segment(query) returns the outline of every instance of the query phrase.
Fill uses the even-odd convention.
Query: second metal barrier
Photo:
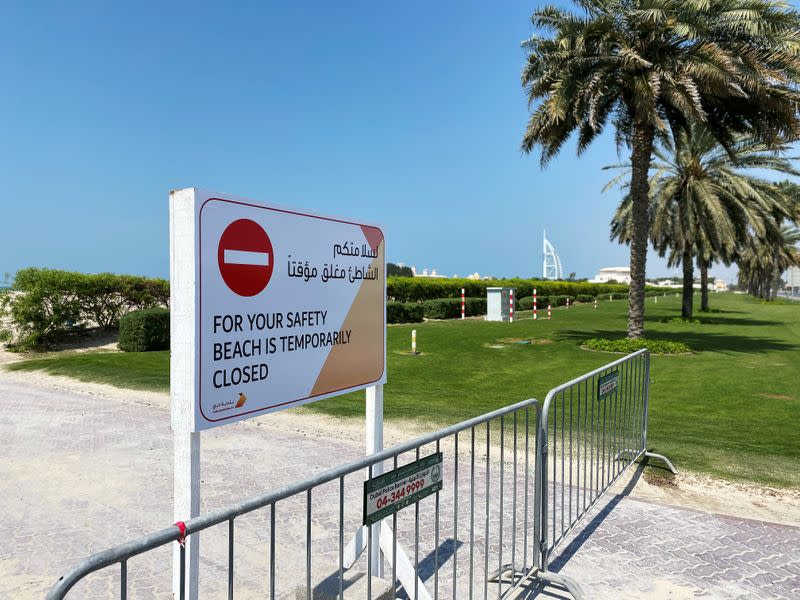
[[[650,356],[647,350],[643,349],[550,390],[544,401],[537,439],[537,514],[541,515],[537,536],[539,570],[535,576],[539,579],[564,585],[577,600],[584,596],[577,582],[549,571],[550,558],[554,551],[567,537],[604,494],[636,460],[643,456],[661,459],[673,473],[675,469],[666,457],[647,451],[647,432]]]

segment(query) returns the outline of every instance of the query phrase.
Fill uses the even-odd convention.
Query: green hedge
[[[533,310],[533,296],[526,296],[515,301],[515,310],[522,311],[528,311]],[[551,301],[551,297],[539,295],[537,291],[537,310],[546,310],[547,306]]]
[[[75,327],[91,324],[108,328],[118,327],[121,316],[131,310],[169,305],[169,283],[165,280],[105,273],[99,274],[87,274],[49,269],[29,268],[18,272],[14,278],[13,293],[0,296],[0,306],[10,318],[11,326],[4,335],[13,334],[15,345],[21,348],[28,348],[50,343],[58,334]]]
[[[124,351],[131,352],[143,352],[169,349],[170,341],[170,311],[165,308],[153,308],[130,312],[120,319],[119,332],[119,348]]]
[[[566,306],[568,299],[570,303],[574,303],[574,297],[569,295],[557,295],[553,296],[549,299],[551,305],[555,307],[558,306]]]
[[[387,277],[387,296],[398,301],[420,301],[445,298],[460,298],[463,287],[467,297],[486,297],[486,287],[506,286],[515,288],[515,296],[519,298],[531,296],[535,287],[539,296],[564,295],[575,296],[582,294],[593,295],[615,293],[627,295],[628,286],[623,284],[597,284],[585,282],[547,281],[520,278],[481,281],[462,279],[437,279],[417,277]]]
[[[578,294],[576,297],[576,301],[580,303],[593,303],[595,296],[588,294]]]
[[[386,313],[387,323],[411,323],[422,322],[424,318],[423,308],[421,304],[412,302],[405,303],[405,302],[388,301],[386,304]]]
[[[519,298],[515,301],[515,310],[520,311],[525,311],[532,310],[533,304],[533,300],[532,296],[527,296]]]
[[[445,319],[460,318],[461,314],[461,299],[459,298],[449,298],[429,300],[422,303],[425,318],[432,319]],[[486,314],[487,303],[485,298],[465,298],[465,316],[477,316]]]
[[[657,340],[640,338],[636,339],[623,338],[619,339],[597,338],[593,338],[586,341],[581,345],[584,349],[628,354],[644,348],[648,348],[651,354],[683,354],[691,352],[690,348],[685,343],[671,340]]]

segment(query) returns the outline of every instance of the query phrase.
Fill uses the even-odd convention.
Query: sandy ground
[[[655,477],[649,482],[647,477],[641,478],[631,494],[633,498],[668,505],[696,509],[715,514],[760,520],[796,526],[800,526],[800,490],[775,489],[725,481],[681,470],[680,466],[677,477],[667,485]],[[305,410],[274,413],[247,421],[250,426],[260,426],[267,423],[273,427],[306,437],[331,439],[359,443],[363,440],[364,423],[357,419],[342,419],[318,414]],[[134,404],[168,407],[169,394],[121,389],[109,385],[83,382],[69,378],[52,376],[42,372],[15,373],[2,369],[2,378]],[[385,424],[384,440],[386,446],[404,441],[428,431],[417,421],[392,421]],[[90,342],[76,342],[69,347],[74,350],[99,349],[115,350],[116,346],[113,339],[100,338]],[[0,350],[0,366],[26,358],[25,356]],[[624,486],[627,482],[624,477],[619,485]]]

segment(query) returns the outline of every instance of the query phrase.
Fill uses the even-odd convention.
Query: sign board
[[[619,383],[619,372],[616,369],[600,377],[598,381],[598,401],[603,399],[611,395],[618,389]]]
[[[443,455],[439,452],[426,457],[364,482],[364,525],[371,525],[392,514],[442,489],[443,481],[443,471],[442,467]]]
[[[173,192],[170,197],[171,229],[173,427],[177,430],[197,431],[349,392],[385,382],[385,239],[380,227],[350,220],[325,217],[228,196],[189,189]]]

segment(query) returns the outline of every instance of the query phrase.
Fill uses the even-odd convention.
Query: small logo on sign
[[[433,466],[431,473],[431,479],[433,483],[437,483],[441,478],[442,474],[441,472],[441,468],[439,464],[437,464]]]
[[[235,408],[241,408],[245,403],[247,399],[247,398],[243,393],[239,393],[239,398],[235,406]]]

